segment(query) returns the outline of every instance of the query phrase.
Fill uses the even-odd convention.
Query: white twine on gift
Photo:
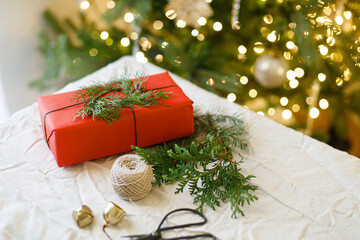
[[[110,179],[113,187],[115,191],[121,198],[126,200],[133,201],[139,200],[143,198],[148,194],[151,189],[152,185],[153,175],[152,167],[144,162],[139,155],[133,154],[129,154],[119,157],[112,166]]]

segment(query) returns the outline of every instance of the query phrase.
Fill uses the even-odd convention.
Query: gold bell
[[[126,214],[126,212],[121,208],[119,206],[112,202],[109,202],[106,207],[104,211],[103,216],[106,222],[104,225],[104,227],[106,227],[110,224],[114,225],[120,222]]]
[[[91,210],[88,206],[84,205],[82,205],[82,206],[74,211],[73,212],[73,217],[77,225],[81,228],[86,226],[93,222],[94,218],[94,216]]]

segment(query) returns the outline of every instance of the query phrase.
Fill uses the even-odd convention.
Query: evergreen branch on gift
[[[135,72],[135,76],[132,80],[129,68],[125,67],[123,73],[118,77],[116,77],[107,83],[100,83],[87,87],[82,88],[75,92],[72,101],[79,102],[84,102],[83,106],[76,114],[75,118],[90,116],[94,119],[97,118],[105,121],[110,124],[115,121],[121,118],[121,111],[125,108],[133,108],[137,106],[144,107],[158,105],[164,103],[169,97],[171,95],[163,90],[146,90],[146,82],[148,78],[146,73],[144,70]]]
[[[189,192],[194,198],[194,203],[199,205],[198,210],[203,211],[204,206],[207,205],[214,209],[220,206],[222,202],[230,202],[233,218],[239,214],[244,215],[242,208],[246,202],[248,204],[258,199],[253,193],[258,187],[251,184],[252,175],[245,176],[240,173],[242,160],[236,162],[233,158],[232,147],[238,147],[241,149],[246,149],[248,145],[244,139],[245,131],[242,121],[239,118],[230,116],[206,114],[195,118],[195,133],[190,137],[182,139],[156,147],[154,150],[134,147],[136,153],[142,157],[146,163],[152,165],[155,178],[155,185],[159,186],[163,183],[168,184],[179,182],[175,194],[182,193],[187,185]]]

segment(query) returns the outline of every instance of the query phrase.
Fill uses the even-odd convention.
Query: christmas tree
[[[360,69],[360,35],[359,29],[360,3],[355,0],[170,0],[151,0],[87,1],[78,1],[80,24],[75,24],[70,19],[61,20],[48,10],[43,15],[51,28],[40,34],[40,49],[47,61],[47,67],[43,78],[33,82],[32,86],[42,89],[55,86],[60,87],[89,73],[125,55],[134,54],[139,62],[152,62],[187,79],[204,88],[225,97],[230,101],[239,103],[261,114],[295,128],[344,150],[348,147],[346,143],[348,131],[348,116],[352,114],[360,115],[360,81],[358,77]],[[99,11],[99,19],[107,21],[105,26],[100,26],[86,15],[91,11]],[[313,125],[315,119],[321,123],[319,128]],[[102,11],[97,9],[99,4],[104,4]]]

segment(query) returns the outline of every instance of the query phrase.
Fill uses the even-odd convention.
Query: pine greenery
[[[121,112],[125,107],[129,107],[133,108],[137,106],[151,106],[160,104],[166,101],[169,97],[171,93],[167,93],[163,90],[146,90],[146,82],[148,78],[145,70],[136,71],[134,79],[131,79],[131,72],[128,67],[125,67],[123,72],[119,77],[115,77],[108,83],[98,83],[89,87],[85,87],[75,92],[72,101],[79,102],[84,102],[83,106],[76,114],[75,118],[81,117],[92,116],[93,119],[97,118],[101,120],[105,120],[108,124],[121,118]]]
[[[242,160],[238,162],[233,159],[232,148],[246,149],[248,146],[243,138],[246,133],[242,121],[237,117],[222,115],[213,115],[207,114],[195,117],[195,133],[190,137],[157,146],[154,150],[134,147],[136,153],[142,157],[146,163],[152,165],[155,178],[155,185],[159,186],[163,183],[168,184],[180,182],[175,193],[182,193],[187,185],[190,193],[194,198],[194,203],[198,205],[198,210],[203,211],[205,204],[209,206],[213,209],[221,205],[221,202],[230,202],[232,211],[232,217],[236,218],[238,214],[244,215],[242,208],[245,203],[249,204],[259,198],[252,193],[257,189],[257,186],[251,185],[250,180],[255,177],[253,175],[245,176],[240,173]]]

